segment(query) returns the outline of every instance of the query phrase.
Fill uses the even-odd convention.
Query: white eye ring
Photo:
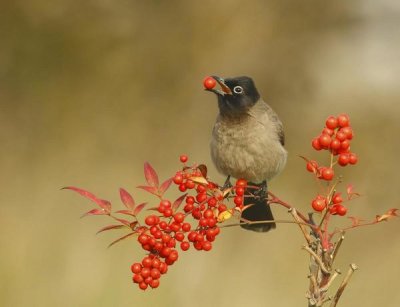
[[[233,90],[234,93],[238,94],[242,94],[243,92],[243,88],[240,86],[235,86]]]

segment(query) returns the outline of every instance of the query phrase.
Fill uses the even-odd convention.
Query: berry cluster
[[[331,157],[329,166],[320,166],[316,160],[307,160],[306,168],[309,172],[314,173],[317,178],[328,181],[332,181],[335,176],[334,166],[337,164],[344,167],[350,164],[353,165],[357,163],[358,159],[356,154],[350,151],[350,143],[353,138],[353,131],[350,124],[350,120],[348,114],[341,114],[336,117],[334,116],[330,116],[326,119],[324,127],[320,135],[312,140],[312,146],[316,151],[325,150],[330,152]],[[347,208],[342,205],[342,199],[339,193],[333,194],[333,189],[327,196],[317,195],[315,199],[313,199],[311,204],[313,209],[318,212],[328,209],[330,214],[344,216],[347,212]]]
[[[179,257],[177,246],[183,251],[187,251],[191,245],[197,250],[210,251],[217,235],[221,232],[217,224],[224,221],[232,215],[233,209],[229,209],[225,203],[227,198],[233,198],[236,207],[243,208],[243,199],[247,182],[240,178],[234,187],[224,192],[214,183],[207,180],[204,169],[198,166],[189,167],[184,164],[188,161],[187,155],[181,155],[180,160],[184,165],[183,170],[176,173],[172,180],[177,185],[180,192],[187,192],[174,203],[167,199],[161,199],[158,207],[154,208],[160,215],[152,214],[147,216],[144,221],[146,225],[140,226],[140,233],[138,240],[144,250],[150,253],[142,259],[142,263],[134,263],[131,267],[133,274],[133,281],[138,284],[140,289],[155,288],[159,287],[159,279],[161,275],[166,273],[168,269]],[[184,200],[183,210],[178,209]],[[188,221],[195,221],[195,228]],[[189,195],[189,192],[194,192],[194,195]]]

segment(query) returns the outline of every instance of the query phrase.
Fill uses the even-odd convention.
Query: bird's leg
[[[268,192],[267,186],[267,182],[265,180],[260,184],[258,185],[259,189],[255,191],[254,192],[253,194],[261,200],[265,200],[267,198]]]
[[[223,186],[222,185],[222,190],[225,190],[232,187],[232,185],[230,181],[230,177],[232,176],[228,175]]]

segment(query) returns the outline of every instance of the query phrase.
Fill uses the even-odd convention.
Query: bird
[[[247,208],[242,211],[241,218],[241,228],[257,232],[266,232],[277,227],[274,222],[249,224],[245,222],[266,221],[273,221],[274,219],[271,209],[266,200],[267,192],[267,183],[285,168],[288,153],[284,147],[285,143],[285,136],[282,123],[278,116],[273,110],[261,97],[252,78],[245,76],[226,78],[210,76],[220,88],[211,87],[205,89],[216,94],[218,102],[219,113],[213,128],[210,145],[211,157],[216,169],[222,174],[226,176],[228,182],[230,177],[247,180],[249,186],[257,186],[260,190],[259,197],[255,197],[255,193],[249,194],[249,189],[245,190],[247,197],[244,198],[244,204]]]

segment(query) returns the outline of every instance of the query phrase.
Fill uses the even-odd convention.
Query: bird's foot
[[[228,175],[223,186],[221,187],[222,191],[223,191],[232,187],[232,185],[230,181],[230,177],[232,176]]]

